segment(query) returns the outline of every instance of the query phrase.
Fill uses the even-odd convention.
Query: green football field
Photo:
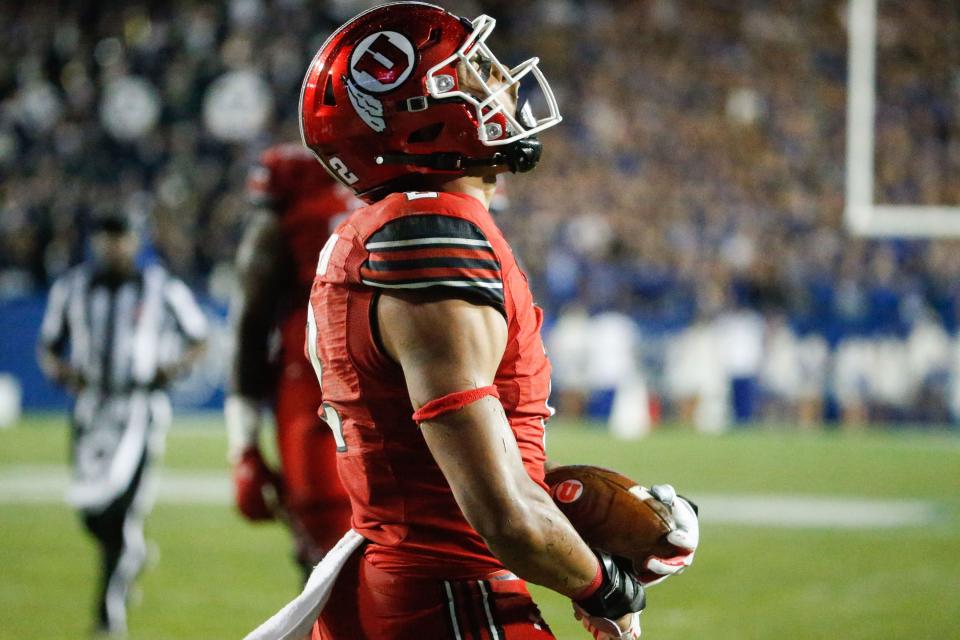
[[[871,432],[859,435],[757,429],[706,438],[678,428],[664,428],[645,440],[627,443],[612,440],[599,429],[559,422],[549,428],[548,451],[556,461],[593,463],[613,467],[646,484],[668,481],[701,504],[702,526],[701,547],[692,570],[650,590],[642,637],[653,639],[931,639],[960,638],[960,437],[942,432]],[[217,417],[180,419],[170,435],[163,479],[168,484],[146,527],[160,555],[144,575],[130,614],[130,639],[238,639],[295,594],[299,585],[285,531],[275,525],[249,526],[229,507],[223,437]],[[96,573],[96,554],[73,512],[61,501],[67,440],[62,416],[35,416],[0,435],[0,639],[85,638],[89,628]],[[568,602],[547,592],[536,591],[545,616],[559,638],[588,638],[571,616]]]

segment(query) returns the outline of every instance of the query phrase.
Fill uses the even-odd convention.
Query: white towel
[[[346,533],[313,570],[301,593],[293,600],[256,629],[246,636],[245,640],[301,640],[310,633],[312,627],[330,596],[338,575],[350,557],[360,546],[364,539],[360,534],[351,529]]]

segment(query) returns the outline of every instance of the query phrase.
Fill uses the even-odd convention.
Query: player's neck
[[[480,201],[485,208],[489,210],[492,199],[496,190],[496,175],[490,175],[488,176],[463,176],[446,182],[441,185],[440,190],[445,192],[454,193],[462,193],[473,197]]]

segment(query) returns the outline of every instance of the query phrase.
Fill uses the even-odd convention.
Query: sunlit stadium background
[[[545,311],[558,417],[550,431],[549,452],[560,461],[604,463],[645,482],[671,481],[702,503],[703,548],[692,571],[651,591],[644,638],[960,638],[955,594],[960,593],[960,344],[960,68],[960,3],[935,0],[682,1],[678,0],[439,1],[468,17],[485,12],[499,19],[493,46],[506,61],[538,55],[558,95],[565,123],[544,135],[545,159],[535,173],[508,182],[499,218]],[[131,638],[237,638],[295,593],[298,580],[280,527],[250,527],[232,513],[219,408],[229,345],[225,317],[234,283],[232,261],[248,210],[243,189],[246,173],[266,145],[297,138],[296,107],[303,71],[330,29],[372,3],[354,0],[107,2],[0,1],[0,623],[0,638],[87,637],[95,555],[62,497],[66,481],[66,396],[43,381],[34,360],[34,345],[49,283],[85,256],[88,222],[103,209],[122,209],[136,220],[146,240],[142,260],[161,260],[195,289],[215,324],[214,343],[202,368],[177,388],[178,415],[170,441],[159,506],[147,526],[160,554],[142,580],[141,603],[131,611]],[[543,594],[546,615],[560,638],[585,637],[561,600]]]

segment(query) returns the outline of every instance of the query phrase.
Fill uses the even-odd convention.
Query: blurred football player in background
[[[268,149],[250,175],[247,188],[253,205],[258,207],[248,225],[236,259],[240,288],[233,311],[235,344],[230,385],[232,393],[226,402],[225,409],[237,509],[251,522],[281,518],[289,525],[294,536],[296,561],[307,573],[350,525],[350,505],[336,472],[335,447],[331,431],[317,415],[322,399],[321,391],[304,352],[308,298],[320,251],[335,225],[360,204],[349,189],[332,179],[309,151],[299,144],[284,144]],[[261,407],[268,402],[273,406],[280,463],[279,474],[267,467],[258,444]]]
[[[152,505],[152,465],[161,452],[171,416],[167,387],[187,371],[204,351],[208,323],[187,286],[160,266],[137,267],[138,237],[127,217],[116,213],[95,218],[91,238],[92,259],[66,273],[53,285],[41,329],[38,356],[43,373],[76,396],[71,419],[71,457],[74,473],[67,500],[80,512],[85,526],[100,546],[102,561],[101,580],[97,603],[96,633],[123,635],[126,630],[126,602],[129,590],[147,557],[142,524]],[[187,346],[169,352],[164,347],[180,341]],[[172,333],[181,339],[171,341]]]
[[[542,153],[535,134],[561,121],[554,96],[535,59],[508,70],[484,44],[496,22],[485,15],[471,22],[424,3],[393,3],[362,13],[329,37],[309,68],[300,101],[303,140],[334,175],[373,205],[353,213],[334,233],[321,253],[310,298],[307,350],[323,388],[324,413],[338,443],[337,463],[353,508],[352,529],[320,565],[301,597],[250,637],[287,637],[270,623],[310,618],[329,595],[312,635],[315,639],[482,638],[554,638],[524,585],[529,580],[571,597],[585,626],[597,637],[637,637],[645,587],[613,557],[590,549],[557,508],[546,491],[544,435],[551,372],[540,335],[542,315],[509,246],[488,212],[498,173],[531,171]],[[659,565],[668,576],[687,565],[674,557]],[[524,77],[524,96],[533,91],[538,104],[516,105]],[[677,552],[688,557],[696,544]],[[693,531],[696,517],[682,526]]]

